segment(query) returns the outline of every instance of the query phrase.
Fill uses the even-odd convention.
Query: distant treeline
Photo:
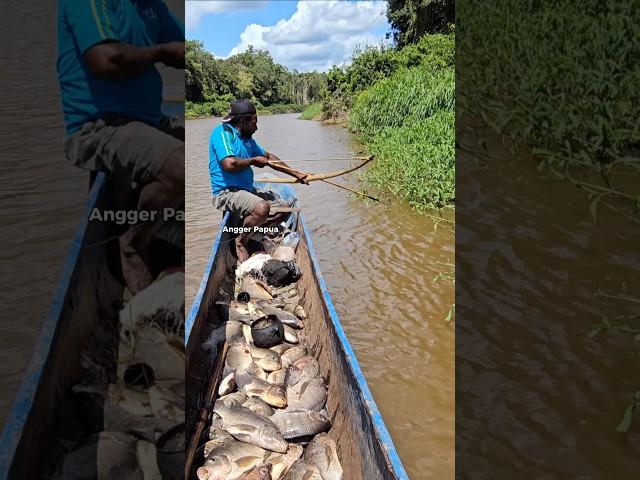
[[[283,113],[291,111],[301,111],[304,106],[319,100],[324,96],[326,83],[326,74],[314,72],[303,73],[289,70],[282,65],[275,63],[269,52],[255,49],[251,46],[244,52],[225,59],[218,59],[212,54],[204,49],[202,41],[190,40],[186,44],[185,88],[187,117],[220,115],[226,112],[231,101],[236,98],[250,98],[260,112]]]

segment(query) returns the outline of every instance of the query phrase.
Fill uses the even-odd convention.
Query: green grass
[[[349,126],[354,130],[358,132],[366,138],[377,134],[383,129],[389,127],[399,127],[408,122],[413,122],[425,119],[442,110],[453,111],[455,106],[455,73],[453,68],[436,71],[430,71],[421,67],[400,70],[387,79],[380,81],[360,94],[357,98],[350,114]]]
[[[451,111],[443,110],[426,119],[408,123],[400,127],[388,127],[369,139],[366,145],[369,152],[376,155],[376,160],[365,174],[365,181],[405,201],[418,211],[445,207],[455,202],[455,114]]]
[[[322,114],[321,110],[323,105],[319,102],[318,103],[314,103],[306,106],[306,107],[302,113],[298,118],[302,120],[317,120],[321,118]]]
[[[388,78],[378,82],[358,96],[349,116],[349,127],[356,132],[368,151],[378,158],[364,176],[367,182],[406,202],[418,211],[441,208],[452,205],[455,201],[455,77],[453,68],[434,70],[418,67],[398,71]]]
[[[608,4],[595,0],[568,0],[564,2],[520,0],[497,0],[493,2],[470,0],[458,9],[458,29],[464,33],[458,37],[458,60],[462,111],[482,120],[497,132],[509,136],[515,148],[526,147],[539,159],[541,168],[547,167],[558,176],[587,191],[592,199],[592,207],[617,199],[628,206],[625,210],[640,221],[640,196],[637,188],[634,194],[616,184],[616,171],[640,170],[640,105],[637,86],[640,79],[640,54],[636,44],[640,29],[640,14],[636,2],[625,0]],[[596,173],[588,182],[578,180],[589,171]]]

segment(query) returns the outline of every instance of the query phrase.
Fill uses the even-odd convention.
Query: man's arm
[[[140,47],[118,42],[110,42],[108,43],[101,43],[90,48],[86,51],[83,57],[90,71],[98,78],[105,80],[116,80],[130,78],[140,74],[155,63],[164,63],[175,68],[184,68],[184,42],[174,42],[148,47]]]
[[[306,178],[309,174],[301,173],[293,173],[292,170],[294,171],[296,170],[289,166],[285,162],[281,160],[275,155],[271,153],[265,151],[265,157],[269,160],[271,168],[277,171],[283,172],[295,177],[299,182],[307,185],[309,184]],[[284,167],[281,169],[277,167]]]
[[[228,156],[221,161],[222,168],[226,171],[231,172],[238,172],[246,168],[251,166],[255,166],[261,168],[265,166],[268,162],[267,158],[263,156],[259,156],[248,158],[241,158],[233,156]]]
[[[63,3],[60,10],[64,25],[71,33],[89,70],[97,77],[104,80],[130,78],[138,75],[157,62],[164,63],[175,68],[184,68],[184,38],[167,26],[170,36],[161,39],[159,45],[147,47],[140,47],[124,43],[120,33],[115,27],[117,23],[116,1],[79,0]]]

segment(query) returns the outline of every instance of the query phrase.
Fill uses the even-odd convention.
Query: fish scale
[[[288,445],[273,422],[247,408],[241,406],[237,407],[227,407],[221,404],[216,404],[213,411],[222,418],[222,428],[238,440],[249,443],[268,450],[285,453],[287,451]]]
[[[293,409],[320,410],[325,404],[327,397],[327,390],[323,380],[317,377],[309,380],[303,380],[292,386],[287,386],[287,403],[289,407]]]
[[[327,430],[331,427],[331,421],[329,417],[321,412],[312,411],[300,409],[294,410],[278,410],[269,418],[278,428],[286,440],[309,435],[314,435]]]
[[[343,475],[343,471],[338,458],[336,443],[326,433],[321,433],[312,439],[305,450],[304,457],[306,463],[316,466],[322,475],[323,480],[342,480]]]

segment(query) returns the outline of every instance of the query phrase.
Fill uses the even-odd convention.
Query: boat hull
[[[318,358],[323,376],[329,380],[327,408],[333,424],[329,434],[336,442],[346,480],[404,479],[408,478],[343,329],[320,271],[319,265],[303,215],[299,214],[296,230],[301,238],[296,253],[296,260],[303,273],[298,285],[301,303],[307,314],[303,339],[311,355]],[[204,352],[201,346],[210,331],[225,321],[224,312],[215,305],[228,276],[233,274],[235,259],[231,253],[232,235],[221,230],[218,234],[199,290],[186,321],[187,363],[187,445],[201,443],[203,431],[201,419],[205,418],[215,397],[207,398],[210,383],[212,374],[223,360],[218,352]],[[293,189],[288,185],[271,184],[260,186],[276,191],[286,198],[294,198]],[[238,220],[225,213],[221,225],[236,226]],[[196,457],[185,477],[191,479],[201,457]]]

